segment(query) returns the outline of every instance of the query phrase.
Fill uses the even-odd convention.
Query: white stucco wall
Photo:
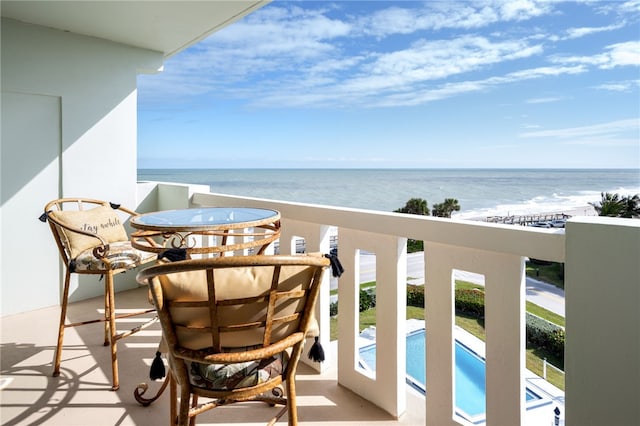
[[[5,315],[58,304],[61,285],[59,263],[48,227],[37,220],[46,202],[59,197],[89,197],[109,200],[136,208],[136,168],[137,118],[136,78],[139,70],[158,69],[162,64],[163,54],[89,37],[3,19],[1,29],[1,65],[2,109],[0,239],[0,281],[1,315]],[[100,294],[102,286],[95,283],[79,287],[75,282],[71,290],[72,301]]]

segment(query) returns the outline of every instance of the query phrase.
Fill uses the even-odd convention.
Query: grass
[[[547,262],[542,262],[545,264],[537,264],[530,261],[526,263],[526,276],[554,285],[559,288],[564,289],[563,268],[563,263]]]

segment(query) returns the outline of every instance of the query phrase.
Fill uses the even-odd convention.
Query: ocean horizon
[[[447,198],[456,198],[462,209],[452,215],[457,218],[470,218],[548,213],[591,214],[590,203],[600,202],[602,192],[632,195],[640,193],[640,169],[429,169],[294,169],[253,168],[249,169],[138,169],[138,180],[208,185],[210,192],[266,199],[385,211],[392,211],[403,207],[410,198],[421,198],[427,200],[429,208]]]

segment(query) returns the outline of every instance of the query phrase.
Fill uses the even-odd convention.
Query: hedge
[[[546,349],[553,354],[560,360],[564,359],[565,329],[531,313],[526,313],[526,334],[527,342],[532,346],[538,347]]]

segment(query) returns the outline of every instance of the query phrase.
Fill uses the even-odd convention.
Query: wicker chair
[[[194,425],[196,415],[216,407],[242,401],[262,401],[271,404],[285,405],[268,424],[273,424],[287,411],[289,425],[297,425],[295,373],[309,327],[313,321],[313,309],[318,295],[324,269],[330,264],[327,258],[313,255],[275,256],[259,255],[187,260],[157,265],[139,272],[137,281],[148,283],[160,320],[169,356],[171,398],[170,425]],[[175,416],[178,406],[177,384],[180,386],[179,414]],[[198,397],[211,398],[202,404],[198,404]],[[286,399],[281,388],[283,382],[286,389]]]
[[[126,208],[100,200],[71,198],[64,198],[49,202],[44,209],[44,214],[39,218],[44,222],[48,221],[65,267],[65,277],[61,308],[57,346],[55,354],[53,377],[59,376],[65,328],[100,322],[104,322],[104,345],[111,347],[112,369],[112,390],[117,390],[119,386],[117,355],[117,344],[119,340],[151,325],[155,318],[133,329],[120,333],[116,330],[116,319],[150,313],[155,309],[146,309],[126,314],[116,315],[114,288],[114,275],[156,259],[155,254],[145,253],[132,248],[118,210],[129,217],[138,214]],[[74,323],[66,323],[71,273],[82,274],[91,274],[104,276],[104,316],[97,319]]]

